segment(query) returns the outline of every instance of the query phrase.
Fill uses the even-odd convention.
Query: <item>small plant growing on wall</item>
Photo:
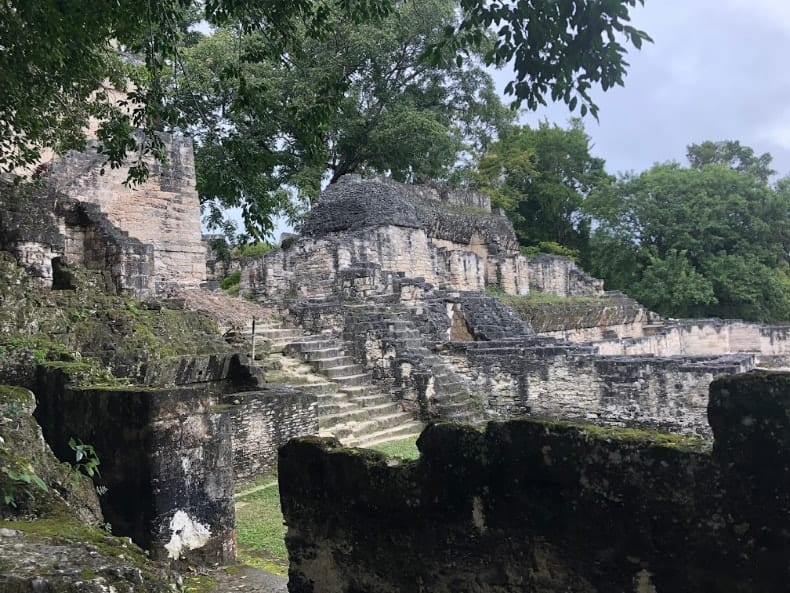
[[[75,453],[75,460],[73,467],[74,482],[76,483],[83,474],[89,477],[100,476],[99,468],[100,460],[93,446],[72,437],[69,440],[68,445]]]

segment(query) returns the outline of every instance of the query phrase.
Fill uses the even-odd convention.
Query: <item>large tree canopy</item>
[[[583,254],[587,252],[590,227],[589,217],[582,209],[584,199],[599,187],[610,182],[610,177],[604,172],[604,160],[590,155],[590,140],[580,119],[574,119],[567,130],[543,121],[536,129],[526,126],[506,130],[498,141],[491,145],[487,153],[480,161],[474,180],[480,189],[491,195],[494,205],[502,207],[511,219],[521,244],[525,246],[537,246],[548,243],[554,243]]]
[[[593,272],[604,277],[609,288],[621,288],[659,313],[676,317],[720,316],[769,321],[790,320],[790,279],[788,275],[790,200],[786,181],[772,188],[759,172],[731,166],[729,160],[701,163],[692,158],[693,167],[686,168],[674,163],[658,165],[639,175],[626,176],[590,197],[585,205],[598,223],[592,242]],[[697,153],[693,145],[689,153]]]
[[[98,134],[111,166],[117,166],[129,150],[138,150],[139,157],[131,180],[145,177],[145,154],[163,155],[154,131],[183,123],[168,90],[191,35],[187,30],[191,18],[200,18],[217,27],[233,28],[256,41],[244,41],[245,62],[261,63],[263,58],[287,62],[310,54],[301,41],[331,44],[337,23],[364,23],[407,12],[412,0],[249,0],[245,2],[226,0],[99,0],[89,3],[78,0],[9,0],[0,4],[0,167],[6,171],[37,161],[44,146],[61,151],[84,146],[84,129],[88,116],[95,115],[104,122]],[[444,26],[442,37],[422,48],[425,58],[439,65],[454,61],[457,67],[481,54],[486,64],[501,65],[512,61],[515,73],[507,91],[531,108],[550,99],[564,101],[571,107],[597,112],[587,91],[596,84],[605,90],[624,81],[626,44],[639,48],[648,35],[628,25],[630,9],[644,0],[518,0],[508,3],[479,0],[461,0],[458,21]],[[309,88],[293,88],[290,109],[274,114],[280,118],[300,116],[304,142],[303,152],[310,155],[327,146],[327,130],[345,101],[353,97],[353,88],[328,87],[320,102],[309,95],[318,87],[312,83]],[[217,191],[238,183],[229,177],[245,173],[240,170],[249,159],[269,159],[266,151],[249,136],[239,141],[238,153],[246,157],[222,179],[208,179],[219,170],[205,174],[206,187]],[[404,129],[449,126],[438,113],[418,114],[414,109],[397,114]],[[135,90],[125,105],[114,104],[107,93],[93,94],[107,82],[120,87],[125,79],[132,79]],[[260,192],[242,196],[242,204],[262,220],[275,197],[260,202]],[[144,66],[138,69],[117,59],[117,46],[144,57]],[[208,114],[217,98],[211,93],[193,97]],[[379,143],[391,142],[396,131],[392,125],[380,127]],[[236,76],[241,86],[246,63],[222,73],[226,79]],[[446,139],[431,154],[449,155]],[[262,102],[272,95],[265,88],[264,92],[247,100]],[[330,146],[335,153],[342,144],[339,139]],[[325,71],[331,84],[334,67]],[[266,183],[257,178],[244,180],[254,184]],[[493,43],[488,40],[492,28],[496,36]],[[134,129],[142,129],[146,134],[134,136]],[[256,122],[266,129],[268,122]]]
[[[464,151],[474,153],[487,146],[495,132],[511,121],[515,113],[501,104],[490,76],[478,66],[445,60],[440,64],[421,59],[428,47],[440,41],[444,28],[456,22],[453,0],[428,0],[406,3],[387,18],[357,25],[340,13],[329,14],[333,36],[299,39],[300,52],[285,59],[258,50],[266,41],[257,34],[242,35],[228,28],[205,38],[183,53],[176,95],[183,122],[198,141],[197,162],[200,173],[198,189],[218,217],[219,207],[242,206],[247,226],[265,230],[270,209],[289,206],[289,196],[280,188],[289,187],[310,199],[316,197],[323,178],[333,182],[344,174],[362,171],[390,175],[399,180],[421,181],[446,178]]]

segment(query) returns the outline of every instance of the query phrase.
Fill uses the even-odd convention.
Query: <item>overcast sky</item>
[[[641,51],[631,50],[627,59],[631,65],[623,87],[593,94],[600,108],[600,123],[588,116],[584,122],[594,144],[593,155],[605,158],[609,172],[642,171],[655,163],[674,159],[685,163],[686,144],[708,140],[736,139],[760,153],[769,152],[774,156],[774,168],[783,176],[790,172],[790,0],[646,0],[646,5],[632,10],[632,24],[650,34],[655,43],[644,45]],[[525,115],[523,122],[533,124],[544,118],[564,126],[571,114],[563,104]],[[508,72],[497,72],[495,76],[502,89],[508,78]]]

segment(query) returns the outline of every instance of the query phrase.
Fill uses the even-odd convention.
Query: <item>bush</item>
[[[255,258],[262,257],[272,251],[275,247],[269,243],[263,242],[257,242],[259,243],[245,244],[234,247],[230,254],[233,259],[250,258]]]
[[[520,250],[522,254],[529,258],[535,258],[541,254],[547,254],[563,256],[578,263],[581,254],[578,250],[566,247],[555,242],[550,241],[548,242],[541,242],[533,246],[522,246]]]
[[[228,291],[235,285],[239,285],[240,283],[241,274],[240,270],[236,270],[228,275],[220,281],[220,287],[224,290]]]

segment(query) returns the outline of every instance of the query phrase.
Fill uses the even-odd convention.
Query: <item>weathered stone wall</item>
[[[229,394],[220,399],[227,408],[230,416],[232,429],[233,465],[236,486],[276,471],[278,448],[294,437],[319,434],[317,398],[313,395],[288,387],[266,385],[254,391]]]
[[[288,299],[321,297],[343,293],[345,270],[376,266],[383,272],[379,275],[371,276],[367,294],[392,294],[392,274],[421,279],[438,287],[447,287],[463,290],[482,290],[485,285],[485,261],[472,252],[456,250],[434,249],[423,230],[390,226],[381,226],[373,229],[345,234],[327,235],[315,240],[303,239],[287,248],[278,250],[261,258],[245,262],[242,269],[242,290],[258,299]]]
[[[145,183],[135,187],[125,186],[128,168],[111,169],[106,167],[102,175],[104,157],[96,152],[96,142],[90,142],[88,150],[53,160],[47,179],[55,190],[79,201],[97,205],[101,211],[113,224],[130,237],[154,247],[154,268],[151,272],[157,292],[166,292],[171,286],[196,287],[206,278],[206,250],[201,240],[199,199],[195,190],[194,160],[191,139],[178,136],[162,135],[167,151],[167,163],[162,165],[152,160],[149,164],[151,175]]]
[[[109,489],[101,499],[102,509],[115,534],[128,536],[158,559],[172,558],[195,564],[225,563],[235,560],[235,539],[231,434],[232,426],[229,414],[213,411],[211,394],[203,387],[159,388],[80,389],[69,387],[60,373],[39,374],[37,417],[48,442],[60,460],[73,460],[74,453],[67,444],[72,436],[93,445],[100,458],[101,484]]]
[[[429,426],[418,442],[422,457],[416,462],[395,462],[378,453],[342,449],[331,439],[294,440],[281,450],[279,480],[290,562],[290,593],[338,593],[350,591],[460,593],[548,592],[601,593],[692,593],[735,591],[742,593],[784,593],[790,574],[790,380],[787,376],[747,375],[718,381],[712,386],[709,416],[716,439],[712,452],[701,442],[654,434],[526,420],[489,424],[485,433],[454,425]]]
[[[78,202],[39,183],[33,186],[16,188],[6,184],[0,186],[0,248],[13,254],[16,261],[41,288],[52,288],[55,283],[53,260],[60,257],[65,263],[79,264],[91,269],[101,271],[106,292],[122,294],[147,294],[153,291],[153,247],[130,237],[112,224],[96,205]]]
[[[780,356],[790,354],[790,326],[772,326],[735,320],[706,319],[670,322],[650,328],[652,333],[639,338],[619,340],[608,340],[597,343],[596,347],[601,355],[612,355],[616,356],[652,354],[660,356],[689,355],[710,356],[724,353],[747,352],[765,356]]]
[[[556,299],[534,299],[529,298],[508,300],[508,304],[513,307],[521,318],[529,322],[537,334],[543,337],[556,338],[576,343],[596,341],[619,338],[640,337],[645,333],[645,326],[650,324],[654,315],[637,302],[618,292],[607,292],[603,297],[583,297]]]
[[[559,296],[603,296],[603,280],[594,278],[582,270],[571,260],[565,257],[546,254],[542,254],[528,261],[530,289]]]
[[[586,419],[601,423],[625,426],[647,426],[679,433],[708,437],[710,433],[705,417],[708,387],[715,378],[726,374],[741,373],[754,368],[754,356],[747,354],[717,357],[600,357],[589,347],[539,343],[454,343],[456,350],[446,350],[443,357],[457,373],[465,378],[471,390],[482,395],[491,414],[504,417],[527,413],[540,416],[571,419]]]

